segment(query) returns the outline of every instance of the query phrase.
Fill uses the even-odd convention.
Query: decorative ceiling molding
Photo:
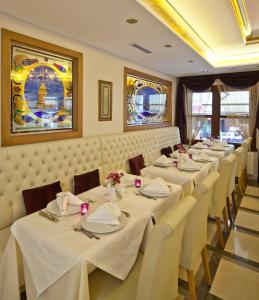
[[[230,0],[231,5],[235,15],[238,25],[240,29],[241,35],[245,44],[247,45],[252,44],[259,43],[259,35],[254,34],[250,24],[249,17],[247,12],[247,8],[244,0]]]
[[[258,64],[259,58],[259,53],[258,51],[241,54],[237,53],[226,53],[223,55],[217,55],[213,49],[208,44],[203,37],[198,34],[192,26],[174,6],[172,0],[135,0],[140,4],[148,11],[152,14],[162,23],[166,26],[202,57],[215,68],[222,67],[236,66],[252,64]],[[242,36],[245,43],[248,44],[252,43],[252,37],[251,32],[250,25],[243,0],[230,0],[232,6],[234,10],[240,28],[242,28]],[[254,39],[253,43],[255,43]]]

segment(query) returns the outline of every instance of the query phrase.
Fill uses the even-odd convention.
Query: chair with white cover
[[[233,223],[231,216],[231,210],[230,199],[232,199],[232,202],[235,213],[237,210],[236,206],[235,193],[236,182],[237,166],[239,161],[239,157],[237,154],[236,156],[234,151],[234,154],[232,154],[227,157],[230,158],[232,162],[231,165],[231,170],[229,179],[228,183],[227,198],[227,209],[230,223]],[[228,227],[228,232],[230,231],[230,227]],[[234,160],[233,158],[234,155]]]
[[[125,281],[120,280],[99,269],[95,270],[93,273],[89,274],[89,287],[91,300],[144,300],[165,300],[176,299],[178,296],[178,269],[180,252],[183,233],[188,216],[190,212],[193,208],[196,202],[195,198],[188,196],[179,201],[160,218],[150,234],[144,255],[139,253],[132,269]]]
[[[217,231],[218,238],[221,246],[224,249],[225,244],[222,233],[221,224],[221,216],[223,215],[225,226],[227,231],[229,231],[227,212],[226,204],[226,200],[228,195],[231,176],[232,169],[234,164],[236,160],[236,156],[232,154],[226,158],[222,160],[219,169],[220,177],[215,184],[214,191],[211,204],[209,210],[209,214],[215,217],[216,221]]]
[[[243,142],[241,145],[245,150],[244,161],[244,169],[242,175],[243,182],[244,184],[245,189],[247,184],[246,178],[247,174],[248,153],[250,150],[251,152],[252,137],[247,137]]]
[[[208,263],[207,252],[206,243],[207,245],[207,221],[210,204],[211,205],[214,187],[216,183],[220,176],[218,172],[212,172],[199,184],[195,187],[192,194],[197,200],[196,204],[190,214],[184,231],[182,247],[182,251],[180,257],[180,266],[186,269],[187,273],[187,277],[189,286],[189,294],[191,300],[197,299],[196,292],[195,277],[194,268],[201,255],[205,273],[205,274],[208,285],[211,285],[211,277]]]
[[[238,187],[241,195],[243,195],[245,190],[245,185],[243,181],[243,174],[245,167],[245,163],[246,149],[243,147],[238,147],[238,148],[234,150],[234,153],[237,157],[237,161],[236,176],[238,180]]]

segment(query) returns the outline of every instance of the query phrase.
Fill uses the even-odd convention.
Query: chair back
[[[234,153],[237,157],[236,175],[236,177],[241,177],[243,171],[245,167],[245,158],[246,152],[244,147],[238,147],[238,148],[234,150]]]
[[[138,177],[141,173],[141,169],[145,168],[144,158],[142,154],[139,154],[138,156],[131,158],[128,160],[130,168],[131,174],[136,175],[138,175]]]
[[[172,153],[173,152],[171,146],[167,146],[169,147],[162,148],[160,152],[161,152],[161,155],[165,155],[166,157],[170,157],[170,156]]]
[[[136,300],[155,300],[159,299],[163,300],[168,299],[175,299],[178,295],[178,270],[180,250],[184,228],[189,214],[197,201],[191,196],[187,196],[179,201],[160,218],[158,222],[154,227],[151,233],[144,256],[141,268],[137,291],[137,295]]]
[[[227,193],[227,197],[231,199],[231,195],[234,190],[235,192],[235,181],[237,170],[238,156],[234,154],[230,154],[226,159],[228,159],[232,161],[231,164],[231,169],[228,184]]]
[[[235,180],[235,173],[233,173],[233,177],[232,179],[231,176],[232,170],[234,166],[234,164],[236,160],[236,156],[232,154],[227,157],[228,158],[223,159],[220,165],[219,170],[220,177],[215,184],[213,196],[211,205],[209,209],[209,213],[213,215],[213,216],[220,217],[223,210],[226,205],[226,197],[228,196],[229,190],[232,188],[228,187],[233,184],[233,179]]]
[[[218,172],[212,172],[199,184],[195,187],[192,195],[196,198],[197,202],[190,214],[184,231],[182,247],[182,251],[180,259],[180,265],[185,268],[191,270],[193,269],[195,264],[203,249],[207,242],[207,219],[208,215],[209,207],[212,201],[212,197],[215,183],[219,178],[220,176]]]

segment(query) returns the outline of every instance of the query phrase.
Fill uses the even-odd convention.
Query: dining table
[[[228,144],[227,143],[223,145],[218,144],[212,145],[204,144],[203,142],[199,142],[192,146],[191,145],[191,149],[197,151],[198,153],[202,152],[211,157],[215,157],[221,159],[225,158],[233,152],[235,148],[234,149],[234,145]]]
[[[189,160],[192,165],[197,167],[196,170],[181,169],[175,162],[178,160],[174,158],[171,159],[171,163],[165,166],[158,165],[154,162],[147,166],[141,170],[141,175],[148,178],[153,178],[160,177],[164,179],[165,181],[173,183],[182,186],[184,196],[190,195],[193,191],[195,186],[205,179],[210,172],[218,170],[219,159],[215,157],[211,157],[208,161],[203,162],[199,161],[195,161],[187,158],[187,166]],[[188,156],[188,154],[183,154],[183,156]]]
[[[182,197],[182,187],[172,183],[166,183],[168,190],[168,195],[161,197],[153,197],[140,193],[140,189],[132,185],[124,187],[124,193],[118,196],[118,200],[112,203],[121,209],[120,226],[116,230],[110,227],[108,231],[95,232],[91,238],[79,229],[84,222],[87,222],[87,218],[107,201],[107,187],[101,185],[77,196],[81,201],[89,204],[89,210],[85,216],[79,212],[62,216],[54,215],[55,221],[51,218],[44,217],[44,213],[50,214],[45,208],[42,213],[36,212],[19,219],[11,226],[11,233],[0,264],[0,298],[7,300],[20,300],[19,273],[17,259],[17,251],[19,246],[23,259],[27,300],[37,299],[44,300],[56,299],[69,300],[81,299],[89,300],[88,276],[94,269],[99,268],[121,280],[125,279],[130,271],[140,250],[144,252],[151,231],[156,221],[160,217]],[[138,177],[144,187],[149,184],[155,179]],[[133,183],[135,176],[128,175],[132,177]]]

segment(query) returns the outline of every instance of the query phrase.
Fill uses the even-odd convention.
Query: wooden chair
[[[135,263],[130,273],[125,281],[121,281],[99,269],[89,275],[89,280],[90,300],[96,300],[159,300],[176,299],[178,296],[178,273],[179,257],[183,233],[188,216],[197,201],[192,196],[188,196],[177,203],[162,216],[152,230],[144,255],[139,253]]]
[[[223,250],[225,245],[222,233],[221,226],[221,216],[223,215],[225,226],[228,233],[229,231],[226,200],[228,194],[228,190],[230,182],[230,178],[233,165],[236,159],[235,155],[231,154],[226,158],[222,160],[219,170],[220,176],[219,180],[215,184],[214,191],[211,204],[209,210],[209,214],[215,216],[217,229],[217,233],[220,244]]]
[[[208,286],[212,283],[208,262],[207,253],[206,243],[207,245],[207,222],[209,207],[212,201],[214,186],[220,176],[218,172],[212,172],[202,182],[195,187],[192,195],[196,198],[197,202],[190,214],[185,228],[183,237],[182,250],[180,258],[180,266],[186,269],[189,287],[189,293],[192,300],[197,300],[196,292],[195,277],[194,271],[194,267],[198,260],[201,254]]]

